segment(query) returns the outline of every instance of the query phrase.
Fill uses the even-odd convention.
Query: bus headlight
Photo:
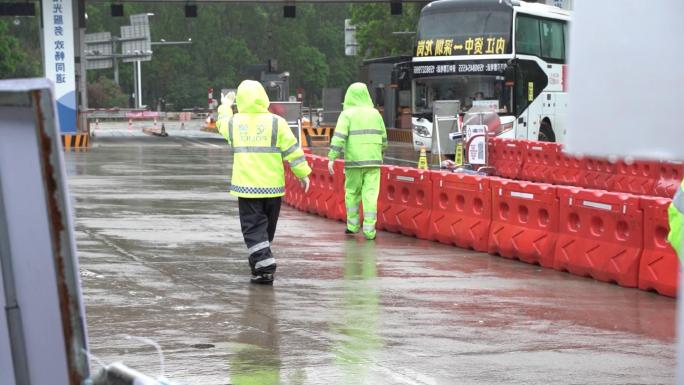
[[[413,130],[415,134],[422,137],[429,138],[431,135],[427,128],[423,126],[415,125],[413,125]]]

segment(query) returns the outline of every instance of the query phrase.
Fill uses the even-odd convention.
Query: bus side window
[[[564,37],[565,23],[548,20],[541,20],[541,57],[551,60],[555,60],[565,62],[565,50]]]
[[[539,19],[523,15],[519,15],[516,19],[516,34],[515,38],[516,48],[516,53],[521,54],[526,54],[538,56],[541,56],[540,27]]]

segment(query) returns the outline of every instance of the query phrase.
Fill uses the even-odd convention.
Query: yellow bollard
[[[421,147],[418,164],[418,169],[422,169],[427,170],[428,168],[427,157],[426,153],[426,149],[423,145],[423,147]]]

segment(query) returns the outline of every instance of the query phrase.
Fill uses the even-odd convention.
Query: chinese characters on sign
[[[65,41],[62,39],[54,40],[55,73],[55,83],[61,84],[66,83],[65,48]],[[54,31],[54,35],[57,37],[63,36],[63,28],[64,24],[63,20],[64,12],[62,0],[52,0]]]
[[[75,132],[76,128],[75,58],[73,33],[74,29],[73,18],[73,0],[42,0],[43,47],[45,76],[53,82],[58,116],[62,133]]]
[[[500,54],[504,54],[507,46],[507,40],[502,37],[470,37],[461,42],[457,43],[452,39],[433,39],[419,40],[417,43],[415,56],[419,57],[436,56],[469,55]]]

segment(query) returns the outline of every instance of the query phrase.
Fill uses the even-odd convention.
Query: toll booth
[[[386,127],[403,128],[410,129],[411,118],[410,91],[410,82],[406,72],[401,70],[403,64],[411,62],[411,56],[394,56],[388,57],[370,59],[363,61],[360,78],[367,84],[374,104],[382,114]]]

